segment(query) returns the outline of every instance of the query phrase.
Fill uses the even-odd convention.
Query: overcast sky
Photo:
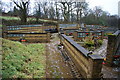
[[[87,0],[85,1],[89,2],[89,7],[92,8],[95,6],[101,6],[103,10],[108,11],[110,14],[115,15],[113,14],[118,14],[118,3],[120,0]]]
[[[87,0],[85,1],[89,3],[89,6],[92,10],[93,8],[93,7],[97,6],[101,6],[101,7],[103,10],[108,12],[112,15],[118,14],[118,3],[120,0]],[[10,0],[2,0],[2,2],[8,2],[12,0]],[[30,1],[34,1],[36,0],[32,0]],[[45,0],[45,1],[46,1],[47,0]],[[55,1],[56,0],[54,0],[54,1]]]

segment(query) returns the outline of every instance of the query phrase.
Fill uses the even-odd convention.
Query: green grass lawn
[[[45,69],[46,63],[45,65],[46,60],[45,55],[45,45],[43,44],[28,44],[26,45],[19,42],[7,40],[5,39],[0,39],[3,42],[2,47],[3,54],[2,55],[2,77],[5,78],[44,78],[45,76]]]
[[[2,24],[0,24],[0,27],[2,27]]]
[[[20,20],[20,18],[19,17],[15,17],[5,16],[0,16],[0,19],[11,20]]]
[[[0,16],[0,19],[11,20],[20,20],[20,18],[19,17],[15,17],[5,16]],[[39,20],[39,21],[48,22],[52,22],[57,23],[57,21],[50,20],[40,19]],[[37,19],[33,18],[27,18],[27,21],[35,21]]]

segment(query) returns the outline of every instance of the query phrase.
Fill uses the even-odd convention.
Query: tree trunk
[[[20,10],[22,11],[20,15],[21,22],[22,24],[26,24],[27,22],[27,17],[26,10]]]
[[[25,2],[22,1],[18,3],[20,3],[19,5],[17,2],[13,1],[20,10],[20,12],[19,16],[21,20],[22,25],[23,24],[26,24],[27,22],[27,11],[29,3],[29,0]]]

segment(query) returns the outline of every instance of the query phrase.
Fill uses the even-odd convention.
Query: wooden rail
[[[59,27],[56,26],[39,26],[35,27],[37,26],[33,27],[22,27],[20,26],[16,27],[18,26],[10,27],[8,26],[6,29],[7,32],[10,33],[21,33],[34,32],[41,33],[45,33],[45,29],[55,29]]]
[[[24,39],[28,42],[50,42],[50,33],[11,33],[7,33],[5,38],[10,40],[19,41],[21,40],[19,39]],[[22,36],[19,35],[21,34]],[[13,35],[13,36],[12,37],[12,35]]]
[[[84,39],[88,37],[89,36],[94,37],[98,37],[96,38],[100,37],[98,38],[102,39],[104,38],[104,33],[101,31],[75,31],[73,34],[74,39],[77,41]],[[88,35],[87,37],[87,33]],[[80,34],[81,34],[81,35],[80,36]],[[84,34],[84,35],[83,36],[83,34]]]
[[[49,29],[56,29],[57,28],[58,30],[58,26],[53,25],[49,26],[39,25],[19,25],[15,26],[8,26],[4,27],[3,32],[3,37],[7,39],[18,41],[20,41],[20,39],[26,39],[28,43],[29,42],[50,42],[50,33],[49,33],[44,30]],[[14,36],[11,36],[12,35]]]
[[[102,57],[96,54],[89,55],[87,54],[91,53],[84,48],[78,44],[70,38],[64,34],[61,34],[61,40],[60,38],[61,45],[62,43],[64,47],[68,54],[68,55],[75,64],[75,65],[79,71],[83,78],[100,78],[101,71],[102,67],[102,63],[103,59]]]

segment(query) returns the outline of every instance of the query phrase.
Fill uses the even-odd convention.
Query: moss
[[[113,36],[117,36],[111,33],[107,33],[108,36],[112,35]]]
[[[110,34],[107,36],[117,37],[117,35],[111,34]]]

